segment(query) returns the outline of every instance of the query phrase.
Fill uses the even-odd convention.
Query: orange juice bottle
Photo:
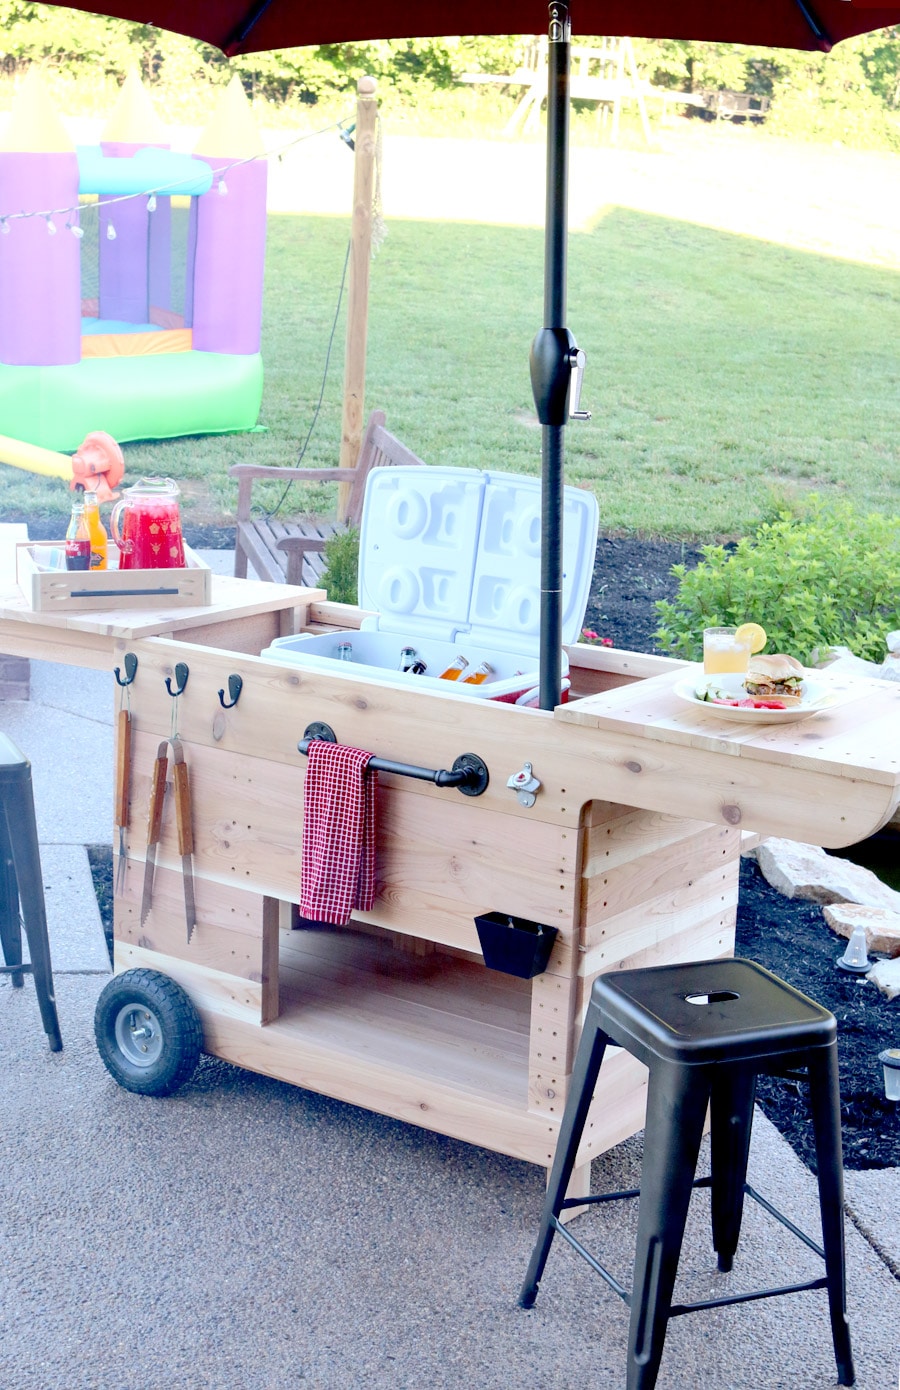
[[[107,570],[107,533],[100,517],[98,501],[95,493],[86,491],[84,495],[84,507],[85,523],[91,542],[91,551],[90,566],[91,570]]]
[[[459,655],[455,659],[441,674],[439,678],[447,680],[458,680],[462,672],[468,667],[469,663],[465,656]]]
[[[479,685],[486,681],[495,674],[494,668],[485,660],[475,670],[472,674],[464,678],[463,683]]]

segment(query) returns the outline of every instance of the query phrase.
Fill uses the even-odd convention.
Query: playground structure
[[[571,72],[571,95],[573,99],[598,103],[601,122],[612,120],[610,138],[614,144],[618,138],[622,100],[635,100],[641,121],[645,140],[650,145],[651,138],[645,98],[654,89],[638,75],[632,43],[629,37],[601,38],[598,48],[577,44],[572,47]],[[511,87],[520,86],[526,89],[504,129],[504,136],[536,132],[539,128],[541,108],[547,94],[548,39],[544,34],[536,37],[526,45],[520,66],[511,74],[466,73],[459,80],[468,83],[496,83]]]
[[[48,451],[76,450],[87,435],[101,431],[123,441],[247,430],[256,425],[262,394],[260,339],[266,220],[267,161],[241,84],[233,78],[191,156],[172,151],[137,75],[128,76],[98,146],[75,147],[50,102],[34,67],[19,91],[0,145],[0,433],[0,461],[69,478],[73,461],[39,459],[26,446]]]

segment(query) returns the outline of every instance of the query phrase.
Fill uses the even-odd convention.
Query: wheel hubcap
[[[123,1007],[116,1016],[114,1030],[117,1044],[124,1057],[133,1065],[147,1069],[158,1061],[163,1047],[163,1035],[159,1020],[152,1010],[143,1005],[130,1004]]]

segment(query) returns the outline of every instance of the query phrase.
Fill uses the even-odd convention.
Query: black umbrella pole
[[[541,625],[539,678],[539,708],[551,711],[561,700],[562,597],[562,524],[564,465],[564,434],[571,377],[570,352],[574,344],[565,326],[566,312],[570,33],[568,8],[556,1],[549,6],[547,153],[544,287],[544,326],[534,340],[531,356],[532,385],[538,417],[542,425],[542,537],[541,560]]]
[[[539,708],[552,711],[561,701],[562,643],[562,525],[564,458],[564,425],[545,425],[542,429],[542,495],[540,649],[539,676]]]

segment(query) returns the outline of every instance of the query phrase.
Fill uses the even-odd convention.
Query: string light
[[[279,150],[234,161],[221,170],[216,185],[220,196],[227,195],[228,189],[224,175],[233,169],[260,159],[277,158],[279,163],[283,163],[284,155],[298,144],[336,129],[340,131],[342,139],[353,148],[352,138],[348,138],[356,126],[352,125],[346,130],[342,121],[337,121],[319,130],[304,134],[288,142]],[[46,219],[50,236],[58,230],[52,220],[54,216],[68,217],[86,210],[80,203],[72,207],[47,210],[0,214],[0,235],[9,235],[11,221],[41,216]],[[124,194],[113,198],[101,199],[91,206],[99,211],[118,203],[129,201],[135,197],[147,196],[147,212],[156,211],[158,194],[168,195],[175,194],[185,185],[186,180],[179,180],[141,194]],[[84,229],[76,224],[66,221],[66,227],[79,239],[84,236]],[[107,226],[106,236],[108,240],[116,240],[117,234],[111,221]]]

